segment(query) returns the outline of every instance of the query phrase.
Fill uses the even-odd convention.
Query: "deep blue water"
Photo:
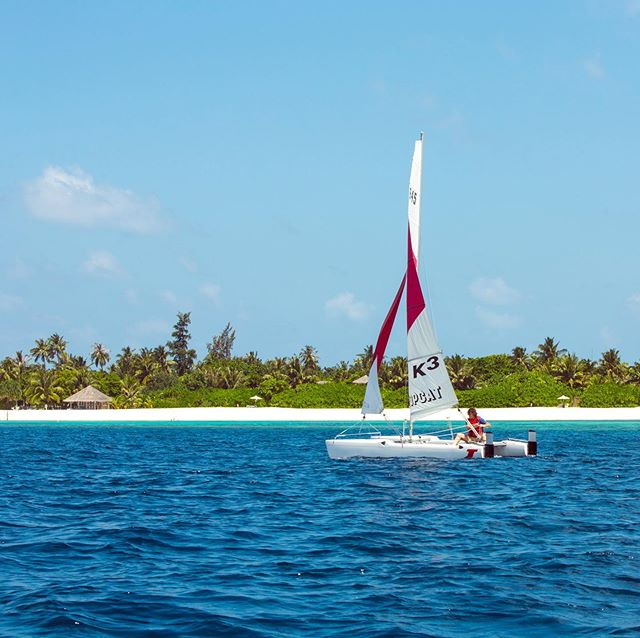
[[[451,461],[374,460],[329,461],[323,441],[339,427],[7,426],[0,429],[0,636],[474,636],[629,635],[640,633],[640,424],[538,426],[539,458]],[[526,426],[505,423],[495,434],[525,434]]]

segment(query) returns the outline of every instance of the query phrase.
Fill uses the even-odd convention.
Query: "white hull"
[[[412,437],[390,436],[374,436],[370,438],[340,438],[325,440],[327,451],[331,459],[345,459],[358,457],[371,458],[430,458],[448,460],[471,458],[487,458],[491,456],[490,447],[483,444],[461,443],[455,446],[451,439],[441,439],[435,436],[425,435]],[[493,444],[493,457],[522,457],[527,456],[527,441],[509,439],[502,441],[498,441]]]

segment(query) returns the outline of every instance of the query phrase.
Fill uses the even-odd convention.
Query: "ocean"
[[[640,423],[538,424],[538,458],[455,461],[405,460],[328,460],[323,441],[344,427],[325,424],[239,425],[18,425],[0,427],[0,636],[169,636],[325,637],[637,635],[640,631]],[[493,424],[497,439],[509,435],[526,436],[527,424]]]

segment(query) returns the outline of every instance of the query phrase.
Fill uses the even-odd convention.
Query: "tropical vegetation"
[[[368,373],[374,354],[373,346],[368,345],[350,361],[341,361],[333,366],[321,367],[316,348],[308,344],[294,355],[262,359],[254,350],[240,357],[233,354],[236,332],[229,322],[207,345],[207,352],[201,360],[190,346],[190,313],[178,313],[176,323],[167,342],[152,348],[144,347],[137,350],[126,345],[115,355],[103,344],[96,342],[86,357],[69,352],[67,341],[59,334],[37,339],[29,352],[19,351],[0,362],[0,405],[5,408],[20,407],[58,408],[64,406],[63,400],[90,384],[113,398],[114,408],[269,405],[287,407],[360,407],[365,385],[353,383]],[[445,359],[452,381],[462,405],[474,405],[478,407],[557,406],[561,395],[568,397],[567,403],[589,407],[640,406],[640,362],[625,363],[617,349],[608,349],[596,360],[582,358],[564,348],[553,337],[546,337],[531,353],[521,346],[514,347],[510,353],[473,357],[455,354]],[[378,371],[386,407],[406,407],[407,365],[405,357],[386,358]]]

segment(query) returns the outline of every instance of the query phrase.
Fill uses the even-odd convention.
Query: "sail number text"
[[[417,202],[417,192],[410,188],[409,191],[409,199],[411,203],[415,205]]]
[[[412,375],[414,379],[420,376],[426,376],[424,369],[426,366],[426,370],[434,370],[440,366],[439,358],[436,356],[431,356],[421,363],[416,365],[415,363],[412,367]]]

